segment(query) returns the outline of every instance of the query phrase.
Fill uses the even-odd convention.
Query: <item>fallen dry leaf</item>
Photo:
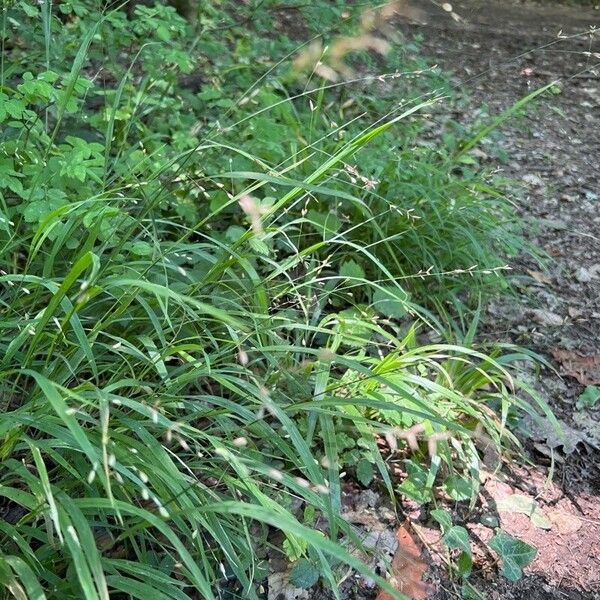
[[[574,423],[581,431],[582,436],[586,444],[594,446],[596,449],[600,449],[600,423],[597,418],[592,415],[589,411],[579,411],[573,414],[573,419]]]
[[[418,539],[411,530],[411,524],[407,520],[396,532],[398,546],[392,562],[392,575],[390,582],[397,590],[412,600],[426,600],[432,586],[422,580],[428,568],[428,564],[421,558],[422,551]],[[391,594],[382,590],[375,600],[392,600]]]
[[[542,187],[545,185],[544,180],[540,177],[534,174],[527,174],[522,177],[522,180],[532,186],[537,187]]]
[[[543,310],[539,309],[535,309],[531,311],[534,320],[543,326],[559,326],[563,324],[563,318],[559,315],[550,311]]]
[[[290,570],[289,569],[283,572],[279,572],[271,573],[268,577],[268,600],[308,600],[310,595],[309,590],[294,587],[289,581]]]
[[[527,515],[530,519],[533,525],[539,528],[548,530],[552,528],[552,523],[534,499],[529,496],[522,494],[512,494],[502,497],[496,498],[496,502],[497,508],[500,513],[518,513]]]
[[[562,373],[566,375],[574,378],[583,385],[596,385],[600,384],[600,353],[589,356],[583,356],[577,353],[566,350],[557,349],[552,351],[552,355],[556,361],[560,364]]]
[[[585,267],[581,267],[576,271],[575,276],[575,278],[581,283],[588,283],[592,281],[593,277],[592,273],[587,269]]]
[[[573,307],[568,307],[567,311],[570,317],[574,319],[577,318],[581,317],[585,314],[583,311]]]
[[[582,527],[582,521],[574,515],[561,511],[550,511],[547,513],[550,520],[557,528],[560,533],[567,535],[577,532]]]
[[[551,284],[552,280],[549,276],[542,272],[538,271],[528,270],[527,272],[533,279],[539,283],[544,284]]]
[[[534,441],[541,442],[541,444],[535,444],[536,449],[541,453],[547,456],[553,456],[556,461],[564,462],[560,455],[553,451],[562,449],[562,452],[566,455],[573,453],[578,445],[584,443],[588,443],[588,441],[583,433],[571,427],[563,421],[559,420],[560,430],[557,430],[554,424],[546,418],[530,421],[531,436]]]

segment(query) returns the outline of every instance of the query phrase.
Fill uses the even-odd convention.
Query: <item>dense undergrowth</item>
[[[164,3],[128,10],[89,0],[32,3],[3,0],[0,99],[0,405],[0,585],[14,598],[253,598],[259,596],[270,552],[282,552],[336,592],[337,563],[366,568],[339,543],[353,538],[352,530],[340,519],[340,471],[424,503],[443,496],[475,503],[482,459],[495,468],[500,448],[517,443],[507,428],[515,408],[535,409],[518,395],[509,367],[522,354],[475,350],[474,326],[447,328],[451,315],[465,317],[489,289],[504,289],[503,261],[521,246],[513,210],[469,150],[476,139],[452,123],[438,136],[424,135],[428,114],[443,111],[448,89],[443,73],[427,68],[414,46],[397,37],[381,9],[361,13],[340,2],[320,2],[285,11],[273,2],[211,3],[187,21]],[[379,436],[406,461],[408,475],[402,482],[391,479],[376,441]],[[324,33],[328,47],[315,40],[302,45],[316,31]],[[272,542],[275,528],[284,532],[283,544]],[[284,13],[293,15],[293,27],[281,20]]]

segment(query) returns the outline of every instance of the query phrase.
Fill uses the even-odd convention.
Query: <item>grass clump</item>
[[[339,542],[354,536],[340,517],[341,468],[348,468],[367,483],[377,479],[393,495],[398,491],[375,441],[382,436],[410,462],[410,474],[399,491],[423,501],[464,479],[460,499],[475,499],[481,440],[491,440],[494,449],[517,442],[505,429],[511,406],[534,409],[518,399],[504,358],[476,352],[466,344],[420,345],[416,331],[435,324],[437,307],[464,291],[457,277],[449,293],[442,273],[469,269],[479,291],[502,249],[486,240],[505,225],[496,210],[502,201],[466,161],[455,162],[451,150],[418,149],[418,114],[439,100],[437,91],[380,110],[367,130],[345,99],[324,81],[298,83],[282,63],[255,86],[264,49],[292,51],[288,40],[244,37],[228,11],[207,8],[193,26],[166,5],[137,6],[133,15],[87,0],[50,4],[4,3],[0,167],[0,396],[2,407],[0,422],[0,585],[16,598],[174,598],[259,597],[270,552],[284,552],[291,561],[308,560],[337,595],[337,562],[367,571]],[[325,521],[319,529],[296,509],[298,501]],[[349,99],[364,108],[375,99],[360,91]],[[205,78],[186,88],[199,64],[207,67]],[[283,532],[282,547],[270,548],[273,527]],[[481,267],[470,269],[476,248]]]

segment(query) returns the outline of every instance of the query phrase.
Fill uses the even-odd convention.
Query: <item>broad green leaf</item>
[[[317,582],[320,576],[320,571],[313,562],[305,558],[301,558],[296,562],[289,575],[289,583],[295,587],[306,589],[313,587]]]
[[[471,499],[472,489],[472,483],[463,477],[456,475],[451,475],[444,481],[444,487],[449,496],[455,501],[463,501]]]
[[[287,558],[291,561],[295,561],[300,559],[308,550],[308,546],[306,542],[300,538],[296,536],[292,535],[288,535],[283,542],[282,547],[285,554]]]
[[[509,535],[500,529],[499,532],[490,540],[489,544],[490,548],[497,552],[502,561],[501,574],[511,581],[518,581],[523,575],[522,569],[531,563],[535,558],[537,554],[537,550],[528,544]]]
[[[471,553],[463,552],[459,555],[457,561],[458,571],[461,576],[466,577],[471,573],[473,561]]]
[[[341,265],[340,270],[340,276],[345,277],[357,279],[365,279],[365,273],[363,269],[360,264],[355,261],[351,259],[346,261]]]
[[[470,573],[472,566],[472,555],[469,540],[469,533],[464,527],[458,526],[452,526],[446,533],[443,538],[443,542],[448,548],[461,550],[461,552],[457,560],[458,571],[461,576],[465,576]]]
[[[536,502],[530,497],[519,494],[512,494],[497,500],[497,510],[523,514],[529,516],[532,522],[536,527],[548,530],[552,528],[552,523],[538,506]]]
[[[307,219],[313,223],[318,232],[322,235],[324,240],[327,240],[333,237],[341,227],[341,222],[338,216],[332,212],[320,212],[314,209],[310,209],[307,214]]]
[[[373,296],[373,308],[379,313],[387,317],[394,318],[401,318],[405,316],[407,312],[407,305],[408,295],[402,290],[394,286],[382,286],[377,288]]]
[[[152,245],[147,242],[142,241],[138,240],[134,242],[127,246],[132,253],[138,256],[152,256],[154,250]]]
[[[363,347],[370,340],[374,333],[365,320],[370,317],[368,306],[363,310],[356,308],[345,309],[337,314],[338,322],[335,330],[343,335],[343,343],[353,346]]]
[[[372,482],[374,475],[374,470],[373,466],[371,462],[365,459],[361,459],[358,463],[356,469],[357,479],[362,485],[367,486]]]
[[[583,410],[589,408],[594,408],[600,400],[600,387],[593,385],[587,385],[583,393],[579,397],[576,404],[576,408],[579,410]]]
[[[452,526],[452,520],[451,515],[447,511],[440,509],[433,509],[430,514],[441,526],[443,534],[444,533],[449,530]]]
[[[431,500],[431,489],[427,487],[428,471],[412,460],[406,461],[408,476],[397,488],[400,492],[420,504],[425,504]]]
[[[469,536],[468,532],[464,527],[458,526],[453,526],[445,533],[443,540],[448,547],[452,549],[458,549],[470,555],[471,551],[469,541]]]

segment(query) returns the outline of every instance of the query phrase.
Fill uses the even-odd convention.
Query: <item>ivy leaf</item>
[[[594,408],[600,399],[600,387],[593,385],[587,385],[583,393],[579,397],[576,404],[576,408],[579,410],[583,410],[587,408]]]
[[[320,570],[310,561],[304,558],[298,560],[292,569],[289,576],[289,582],[295,587],[305,589],[310,588],[316,584],[320,576]]]
[[[443,534],[442,542],[450,549],[459,549],[461,552],[457,560],[458,573],[462,576],[466,576],[471,572],[472,566],[472,557],[468,531],[464,527],[458,526],[453,526],[451,517],[449,513],[440,509],[431,510],[431,515],[441,526]]]
[[[450,515],[447,511],[440,509],[433,509],[430,514],[440,525],[444,534],[452,527],[452,520]]]
[[[470,555],[471,551],[468,532],[464,527],[458,526],[452,526],[443,537],[443,543],[451,549],[458,549]]]
[[[464,527],[458,526],[452,526],[443,537],[443,541],[446,546],[451,549],[457,549],[461,551],[457,561],[457,565],[460,576],[466,576],[471,572],[472,564],[472,558],[468,532]]]
[[[472,492],[472,484],[466,479],[456,475],[448,477],[444,482],[444,486],[449,496],[455,501],[462,501],[470,499]]]
[[[500,557],[502,561],[501,574],[511,581],[518,581],[522,576],[522,569],[533,561],[537,554],[537,550],[533,547],[499,530],[499,532],[490,540],[489,545]]]
[[[357,477],[360,483],[366,487],[372,482],[374,475],[374,471],[373,466],[371,462],[365,459],[360,459],[357,465],[356,471]]]
[[[400,492],[404,494],[419,504],[424,504],[431,500],[431,489],[428,485],[427,481],[428,477],[428,472],[415,462],[409,460],[405,462],[408,474],[408,476],[398,488]]]

